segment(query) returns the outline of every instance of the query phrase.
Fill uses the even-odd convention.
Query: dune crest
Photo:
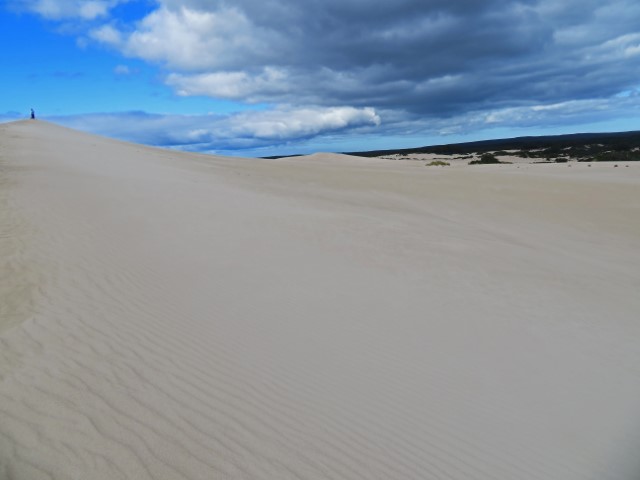
[[[565,165],[545,165],[526,171],[515,167],[432,169],[413,163],[320,156],[321,161],[230,159],[160,150],[84,134],[38,120],[0,125],[0,250],[3,260],[0,336],[0,479],[406,479],[631,480],[640,470],[640,342],[640,236],[637,167],[569,173]]]

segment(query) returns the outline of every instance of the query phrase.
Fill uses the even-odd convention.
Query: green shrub
[[[426,164],[426,166],[448,166],[451,164],[448,162],[437,160],[433,161],[429,162],[431,163]]]
[[[503,163],[494,155],[490,153],[483,153],[479,160],[474,160],[469,163],[469,165],[484,164],[498,164]]]
[[[603,152],[595,156],[594,160],[599,162],[620,161],[640,161],[640,152],[634,151],[609,151],[607,152]]]

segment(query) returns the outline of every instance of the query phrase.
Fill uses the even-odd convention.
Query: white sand
[[[284,479],[636,480],[640,469],[640,165],[504,165],[451,168],[424,167],[424,162],[398,162],[327,155],[269,161],[200,156],[152,149],[87,135],[36,120],[0,125],[0,249],[2,264],[0,303],[0,479]]]

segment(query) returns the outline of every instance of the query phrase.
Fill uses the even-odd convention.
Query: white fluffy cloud
[[[104,25],[100,27],[95,29],[90,32],[90,37],[100,42],[109,44],[114,45],[120,45],[122,41],[121,35],[119,31],[110,25]]]
[[[273,140],[287,140],[313,137],[323,133],[337,132],[364,126],[376,126],[380,124],[380,118],[372,108],[334,107],[332,108],[301,108],[292,110],[286,109],[236,114],[228,119],[229,127],[234,137],[241,136],[250,136],[258,139]]]
[[[166,81],[168,85],[172,86],[180,96],[192,96],[196,95],[241,100],[251,103],[258,102],[266,98],[271,98],[277,94],[283,95],[290,91],[290,81],[286,72],[272,67],[266,67],[260,72],[255,73],[242,71],[220,72],[187,75],[174,73],[167,76]]]
[[[262,58],[274,47],[273,42],[278,40],[276,35],[253,24],[240,9],[223,4],[216,8],[216,2],[212,2],[212,8],[205,10],[196,10],[183,5],[173,9],[161,7],[144,18],[121,46],[122,50],[128,55],[166,64],[169,68],[199,71],[218,68],[246,67],[248,62]]]

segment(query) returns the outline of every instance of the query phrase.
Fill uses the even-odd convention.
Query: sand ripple
[[[13,479],[485,479],[632,480],[640,468],[640,349],[639,345],[640,227],[632,221],[638,213],[636,171],[623,182],[593,176],[579,181],[550,169],[540,176],[513,171],[426,170],[394,163],[317,156],[306,162],[238,160],[166,152],[81,134],[39,121],[0,125],[0,250],[3,268],[0,297],[0,478]],[[595,201],[602,210],[583,207]]]

